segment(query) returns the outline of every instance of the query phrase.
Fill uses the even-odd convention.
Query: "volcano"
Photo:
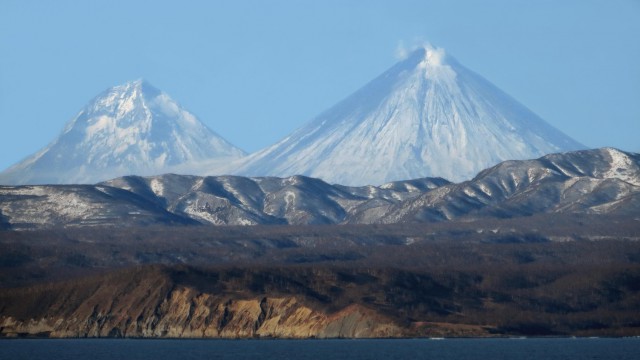
[[[108,89],[89,102],[65,127],[62,133],[46,147],[0,174],[0,184],[54,184],[93,183],[127,175],[155,175],[171,172],[191,172],[201,162],[207,162],[207,169],[215,168],[217,162],[221,164],[243,157],[245,153],[211,130],[166,94],[142,79]]]
[[[277,143],[250,156],[236,170],[236,174],[254,176],[288,176],[297,174],[320,178],[328,182],[349,185],[381,184],[392,181],[426,177],[442,177],[452,181],[467,180],[480,171],[502,161],[535,158],[551,153],[583,149],[582,145],[553,127],[485,79],[464,67],[442,49],[425,45],[356,92]]]

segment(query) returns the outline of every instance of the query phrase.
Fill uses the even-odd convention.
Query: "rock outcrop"
[[[426,257],[429,264],[421,266],[389,267],[330,265],[260,265],[201,267],[182,265],[165,266],[155,265],[116,270],[83,278],[69,278],[62,282],[47,282],[16,288],[0,287],[0,337],[46,337],[59,338],[82,337],[207,338],[334,338],[447,337],[530,336],[640,336],[640,286],[639,244],[627,241],[610,240],[597,242],[471,244],[465,243],[449,246],[410,247],[415,256]],[[384,254],[390,258],[392,248],[384,246]]]
[[[372,338],[403,336],[402,329],[391,320],[361,305],[351,305],[334,312],[326,312],[303,303],[295,296],[254,297],[234,296],[224,291],[204,291],[185,284],[176,284],[158,267],[135,273],[129,280],[125,273],[54,286],[8,291],[2,298],[4,316],[0,317],[0,334],[5,337],[28,336],[43,336],[55,338],[82,337],[205,338]]]

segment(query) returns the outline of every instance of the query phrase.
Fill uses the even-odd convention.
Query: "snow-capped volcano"
[[[425,46],[415,51],[373,81],[276,144],[250,156],[238,169],[237,174],[259,176],[285,176],[300,174],[320,178],[329,182],[350,185],[379,184],[391,181],[432,176],[443,177],[453,181],[469,179],[479,171],[505,160],[534,158],[550,153],[583,148],[583,146],[551,126],[529,110],[480,76],[465,68],[441,49]]]
[[[129,174],[151,175],[169,172],[192,171],[193,165],[206,160],[210,166],[217,160],[226,162],[245,156],[243,152],[209,129],[192,114],[184,109],[167,95],[143,80],[138,80],[108,89],[96,97],[68,123],[59,137],[43,149],[0,174],[0,183],[7,184],[64,183],[93,183]]]

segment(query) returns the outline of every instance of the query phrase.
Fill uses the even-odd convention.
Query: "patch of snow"
[[[405,245],[410,245],[416,242],[417,240],[417,239],[412,237],[409,237],[405,238],[405,242],[404,240]]]
[[[162,182],[160,178],[152,178],[150,181],[150,187],[154,194],[161,197],[164,197],[165,191],[164,183]]]
[[[243,218],[240,218],[239,220],[238,218],[237,225],[245,226],[254,225],[256,224],[252,221],[248,219]]]
[[[491,196],[492,194],[492,192],[490,188],[485,184],[484,183],[480,183],[479,186],[480,190],[486,195]]]
[[[91,138],[95,137],[97,133],[104,132],[108,132],[114,128],[114,118],[104,115],[98,116],[92,124],[86,127],[85,133],[87,138]]]
[[[284,198],[285,202],[285,207],[288,212],[291,208],[292,208],[295,201],[296,197],[295,193],[291,192],[292,191],[287,191],[285,194]]]
[[[600,175],[604,178],[618,179],[636,186],[640,186],[640,166],[634,162],[632,158],[623,152],[613,148],[605,148],[604,150],[607,152],[611,159],[611,165],[608,171]]]
[[[470,197],[475,197],[476,195],[476,193],[472,188],[468,187],[464,187],[463,189],[463,193]]]

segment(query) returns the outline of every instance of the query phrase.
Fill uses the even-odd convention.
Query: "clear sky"
[[[589,147],[614,146],[624,150],[640,152],[640,0],[477,0],[459,1],[398,0],[246,1],[38,0],[0,0],[0,170],[7,167],[48,144],[89,100],[108,87],[143,77],[202,119],[211,129],[250,153],[275,142],[368,82],[395,63],[397,49],[426,41],[447,51],[468,68],[480,74],[558,128]]]

